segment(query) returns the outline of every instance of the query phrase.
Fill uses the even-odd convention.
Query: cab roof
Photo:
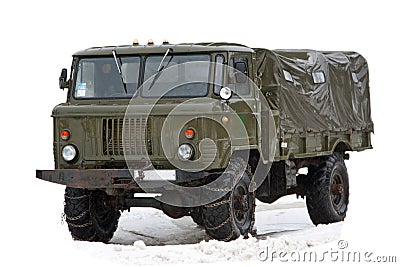
[[[160,45],[134,45],[109,46],[99,47],[94,47],[83,50],[77,52],[72,56],[101,56],[112,55],[113,49],[118,55],[135,54],[155,54],[164,53],[168,48],[172,49],[174,53],[205,52],[241,52],[256,53],[253,49],[243,45],[234,43],[225,43],[223,42],[219,43],[213,42],[215,43],[192,43],[170,44],[169,43]]]

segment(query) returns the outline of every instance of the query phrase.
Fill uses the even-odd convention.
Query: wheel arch
[[[253,174],[261,157],[260,151],[256,148],[250,148],[248,149],[242,149],[234,150],[231,154],[227,153],[224,157],[224,161],[223,167],[227,167],[231,158],[239,157],[243,159],[249,158],[247,160]]]
[[[349,141],[344,139],[338,139],[333,145],[331,150],[331,154],[335,153],[333,152],[345,153],[347,151],[353,151],[353,149]]]

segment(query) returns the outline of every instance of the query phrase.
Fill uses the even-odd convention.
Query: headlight
[[[192,146],[188,144],[182,144],[178,149],[178,154],[179,158],[184,160],[188,160],[192,158],[194,153],[194,150]]]
[[[62,157],[63,157],[65,161],[69,162],[75,159],[77,155],[77,150],[74,146],[70,145],[66,145],[62,150]]]

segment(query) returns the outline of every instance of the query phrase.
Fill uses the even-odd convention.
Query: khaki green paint
[[[125,159],[122,154],[114,155],[105,155],[104,150],[104,121],[122,119],[130,99],[75,100],[72,96],[72,80],[69,81],[68,101],[55,107],[52,114],[54,118],[54,152],[56,169],[73,168],[101,168],[110,163],[123,166]],[[336,147],[341,142],[347,145],[350,150],[360,151],[371,147],[370,132],[355,131],[337,132],[327,131],[323,133],[307,132],[302,134],[281,132],[279,111],[273,110],[274,121],[278,131],[277,135],[279,139],[276,146],[274,162],[292,157],[296,158],[309,157],[332,154]],[[234,96],[230,101],[229,105],[238,115],[246,128],[249,139],[245,140],[236,139],[230,142],[225,129],[211,120],[200,118],[190,121],[187,126],[195,129],[196,135],[193,140],[186,140],[181,131],[176,133],[180,141],[192,144],[196,151],[195,160],[198,156],[199,142],[204,138],[210,138],[217,144],[217,157],[207,169],[217,169],[226,167],[232,150],[251,149],[263,150],[257,136],[257,121],[246,103]],[[77,59],[83,57],[111,56],[113,49],[120,55],[138,55],[143,57],[149,54],[164,54],[168,48],[172,48],[175,53],[211,53],[213,60],[218,53],[230,57],[235,55],[246,56],[249,60],[249,78],[255,82],[258,73],[254,65],[256,53],[253,49],[241,45],[221,43],[223,44],[192,44],[149,46],[128,46],[93,48],[80,51],[74,54],[73,69]],[[160,99],[150,116],[148,128],[150,132],[146,141],[152,153],[149,157],[154,165],[160,168],[173,168],[163,152],[160,141],[161,126],[165,118],[174,107],[186,99],[180,98]],[[208,115],[220,121],[223,116],[232,116],[229,112],[223,110],[221,105],[197,105],[192,109],[195,114]],[[72,163],[65,162],[60,156],[61,148],[67,144],[73,144],[79,149],[79,158]],[[256,103],[256,96],[259,92],[259,88],[251,87],[249,96],[245,96],[246,101],[251,105]],[[69,129],[71,133],[71,139],[67,141],[60,140],[59,134],[62,129]],[[149,99],[137,97],[144,108],[151,103]],[[210,85],[208,97],[221,101],[219,97],[213,94],[213,89]],[[144,158],[140,155],[128,157],[131,160],[140,162]],[[282,147],[282,142],[287,143],[287,148]],[[137,116],[141,116],[139,107]],[[251,146],[245,146],[246,142]],[[224,60],[229,62],[228,57]],[[169,148],[173,150],[178,148]]]

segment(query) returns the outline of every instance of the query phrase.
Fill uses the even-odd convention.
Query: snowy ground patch
[[[168,217],[158,210],[150,208],[134,208],[129,212],[124,212],[121,217],[118,229],[110,244],[82,242],[75,242],[81,251],[85,251],[98,259],[124,265],[149,265],[172,264],[203,263],[234,262],[249,261],[261,263],[262,253],[267,247],[269,251],[285,251],[302,250],[339,239],[342,226],[340,223],[315,227],[309,219],[304,200],[297,199],[293,196],[287,196],[270,205],[257,202],[256,215],[257,236],[246,239],[241,238],[230,242],[222,242],[208,239],[203,228],[198,226],[188,217],[175,220]]]

